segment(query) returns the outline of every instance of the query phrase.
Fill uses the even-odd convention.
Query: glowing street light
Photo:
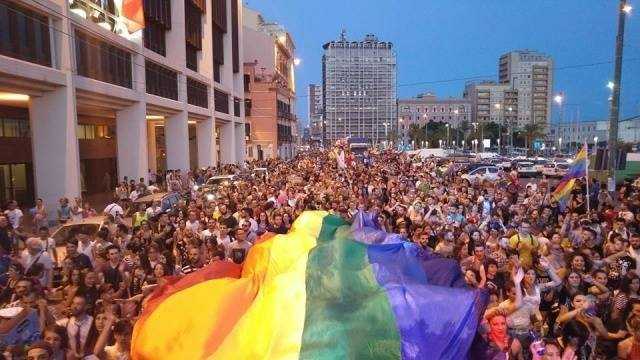
[[[626,14],[630,14],[633,9],[633,7],[631,5],[627,4],[625,5],[624,5],[622,9]]]
[[[559,94],[554,97],[554,103],[555,101],[558,105],[562,105],[562,103],[564,99],[564,97],[560,94]]]
[[[609,81],[607,84],[607,88],[609,88],[612,92],[615,86],[614,82],[613,81]]]
[[[295,66],[299,66],[301,63],[301,59],[299,58],[294,58],[294,64]]]

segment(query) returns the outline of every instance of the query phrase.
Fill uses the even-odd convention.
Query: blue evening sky
[[[283,24],[295,39],[297,55],[303,61],[296,74],[298,100],[297,111],[302,123],[307,123],[307,84],[321,82],[322,44],[338,37],[342,28],[346,28],[348,40],[360,40],[368,33],[375,33],[381,40],[394,42],[398,66],[398,97],[403,98],[411,97],[421,92],[434,91],[439,97],[462,96],[465,80],[442,82],[438,81],[480,76],[496,80],[498,57],[509,50],[526,48],[543,52],[552,56],[557,68],[612,61],[614,57],[615,36],[617,27],[617,0],[375,0],[247,0],[248,5],[261,12],[266,19]],[[613,78],[613,62],[602,65],[555,70],[554,92],[564,92],[566,96],[565,121],[574,118],[578,112],[584,121],[608,118],[608,90],[605,83]],[[627,21],[625,44],[621,104],[621,118],[640,114],[640,0],[629,0],[635,8]]]

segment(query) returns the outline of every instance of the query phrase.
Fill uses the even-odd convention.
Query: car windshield
[[[54,233],[52,237],[55,241],[57,245],[58,244],[66,243],[75,232],[79,232],[83,234],[87,234],[93,236],[99,229],[100,225],[93,223],[91,224],[75,224],[61,227],[59,230]]]

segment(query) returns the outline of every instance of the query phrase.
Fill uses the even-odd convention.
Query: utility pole
[[[627,0],[620,0],[618,11],[618,27],[616,40],[615,55],[614,81],[610,113],[609,140],[608,139],[609,150],[608,167],[610,180],[615,185],[615,172],[617,160],[618,140],[619,105],[620,98],[622,65],[625,27],[626,16],[630,8],[627,4]]]

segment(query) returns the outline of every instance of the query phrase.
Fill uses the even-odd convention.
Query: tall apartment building
[[[309,125],[310,136],[312,140],[317,142],[321,141],[322,135],[322,123],[323,119],[322,112],[323,101],[322,90],[322,86],[315,84],[309,84],[308,89],[308,103]]]
[[[522,127],[527,124],[532,123],[543,123],[547,126],[550,122],[551,114],[553,83],[553,60],[547,55],[533,51],[527,50],[519,50],[507,53],[501,56],[499,60],[499,83],[507,85],[518,91],[518,126]]]
[[[295,87],[295,47],[292,36],[278,23],[268,22],[256,11],[245,6],[243,11],[244,23],[244,55],[245,96],[250,107],[247,113],[248,124],[247,129],[247,158],[259,160],[278,157],[285,159],[289,159],[295,155],[295,144],[298,137],[297,120],[295,113],[296,92]]]
[[[398,135],[405,138],[412,123],[422,126],[430,122],[441,122],[450,124],[451,127],[458,128],[462,122],[472,122],[472,103],[469,99],[451,98],[445,98],[439,99],[432,93],[418,94],[415,98],[398,100]]]
[[[471,103],[471,122],[476,123],[480,123],[495,122],[504,126],[512,126],[516,123],[518,116],[518,91],[513,89],[508,85],[497,84],[493,81],[484,81],[480,82],[468,82],[465,86],[463,97]]]
[[[340,39],[323,44],[324,54],[322,59],[323,89],[324,139],[330,141],[350,136],[365,138],[372,142],[385,141],[387,132],[393,129],[397,125],[396,93],[396,56],[391,42],[379,41],[375,35],[366,35],[363,41],[348,41],[343,30]]]
[[[111,191],[117,180],[147,178],[150,171],[169,169],[189,169],[244,161],[244,100],[242,64],[243,55],[242,10],[239,0],[144,0],[144,13],[141,0],[128,2],[124,9],[119,1],[61,0],[31,1],[26,0],[3,0],[0,4],[0,202],[16,197],[22,205],[42,197],[52,210],[60,197]]]

